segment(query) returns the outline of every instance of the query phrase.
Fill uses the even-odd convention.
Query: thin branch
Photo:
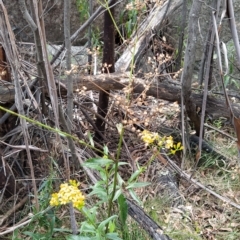
[[[100,6],[92,15],[71,37],[71,43],[74,43],[79,35],[80,34],[85,31],[90,24],[101,14],[106,10],[104,6]],[[58,51],[53,57],[50,63],[52,66],[61,54],[65,48],[65,44],[63,44],[59,49]],[[115,0],[109,0],[108,2],[108,6],[109,5]],[[124,0],[120,0],[122,1],[118,1],[118,3],[119,3]]]
[[[18,57],[17,46],[16,48],[15,40],[9,21],[6,9],[4,5],[3,4],[2,0],[0,0],[0,4],[2,8],[3,13],[3,17],[1,16],[3,21],[1,21],[1,32],[2,44],[5,50],[8,59],[11,66],[14,81],[15,89],[15,101],[18,111],[19,115],[25,115],[22,98],[22,93],[18,75],[20,64]],[[33,165],[28,141],[29,137],[28,131],[25,119],[21,118],[20,121],[26,149],[27,156],[30,169],[33,187],[34,193],[34,198],[35,202],[36,210],[39,211],[39,207],[38,198],[37,188],[35,178]]]
[[[164,154],[164,155],[167,159],[170,165],[176,172],[180,174],[180,177],[182,177],[191,183],[192,183],[203,189],[208,192],[212,195],[224,202],[227,203],[232,206],[240,210],[240,205],[238,204],[237,204],[230,199],[226,197],[220,195],[214,191],[205,186],[196,180],[192,178],[191,177],[191,176],[183,171],[169,158],[167,154]]]

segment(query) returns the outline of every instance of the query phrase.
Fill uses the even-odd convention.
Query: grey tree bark
[[[185,106],[186,110],[188,116],[195,126],[196,131],[196,135],[199,136],[200,126],[200,121],[199,116],[198,116],[196,111],[196,107],[191,100],[191,87],[193,74],[193,70],[195,59],[196,49],[198,30],[198,19],[201,13],[202,1],[196,0],[194,0],[191,8],[189,17],[188,34],[187,46],[185,52],[184,63],[184,67],[182,75],[182,88],[183,102]]]

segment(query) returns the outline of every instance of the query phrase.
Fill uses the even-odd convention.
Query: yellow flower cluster
[[[141,139],[148,145],[154,143],[155,141],[158,142],[160,141],[160,137],[158,133],[147,131],[149,130],[145,130],[139,135],[141,135]]]
[[[183,150],[183,147],[179,141],[178,143],[173,145],[172,149],[170,150],[171,154],[175,154],[178,150],[179,151]]]
[[[80,210],[84,205],[84,202],[85,198],[82,193],[78,188],[78,187],[80,184],[80,183],[74,180],[69,180],[69,183],[64,183],[60,185],[60,191],[56,193],[53,193],[51,198],[50,203],[51,206],[55,206],[64,205],[68,203],[72,203],[74,207]]]
[[[183,149],[183,147],[180,142],[176,145],[175,145],[173,141],[173,137],[171,136],[165,137],[167,136],[161,137],[160,137],[158,133],[147,131],[149,130],[144,130],[140,135],[142,140],[147,144],[145,145],[155,144],[159,147],[163,147],[167,149],[172,149],[169,151],[173,154],[175,154],[177,150],[178,151]]]

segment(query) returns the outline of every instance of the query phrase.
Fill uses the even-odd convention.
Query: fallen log
[[[127,73],[115,73],[113,74],[109,74],[93,76],[82,76],[74,79],[74,87],[75,91],[80,90],[84,87],[87,90],[119,90],[129,87],[130,80],[131,76]],[[147,96],[152,96],[156,98],[166,100],[172,102],[176,102],[176,101],[180,103],[181,99],[181,87],[179,82],[170,81],[165,80],[161,82],[154,83],[147,85],[145,80],[138,78],[133,78],[131,81],[131,89],[132,93],[141,93],[145,91]],[[207,108],[206,112],[208,116],[212,119],[217,119],[221,117],[229,118],[229,113],[224,99],[214,95],[209,94],[207,100]],[[203,95],[202,93],[194,92],[193,90],[191,97],[192,102],[198,107],[201,108]],[[240,104],[234,103],[232,106],[235,116],[238,117],[240,116]],[[64,80],[60,82],[63,84]]]
[[[129,87],[130,79],[130,75],[127,73],[115,73],[111,74],[101,74],[94,76],[88,76],[82,75],[74,78],[74,93],[78,92],[82,89],[89,90],[121,90],[125,88]],[[165,81],[154,83],[147,85],[145,80],[138,78],[133,78],[131,81],[131,89],[132,93],[141,93],[145,91],[147,95],[172,102],[180,102],[181,98],[181,87],[179,82],[174,83],[173,81],[169,82],[167,80]],[[207,113],[212,119],[216,119],[222,117],[229,118],[229,114],[224,99],[214,95],[208,95],[207,104]],[[9,102],[14,102],[15,91],[14,90],[14,85],[8,82],[1,80],[0,83],[0,102],[4,103]],[[196,106],[201,108],[202,104],[203,93],[192,92],[191,99]],[[240,104],[234,103],[232,106],[234,113],[236,117],[240,117]],[[65,80],[57,81],[56,82],[61,86],[61,93],[62,95],[66,94]]]
[[[176,10],[182,5],[183,0],[169,0],[162,4],[157,4],[149,14],[149,15],[141,24],[138,28],[136,32],[134,32],[130,39],[131,40],[127,45],[126,49],[118,60],[115,64],[116,72],[124,72],[128,70],[129,66],[133,59],[135,59],[135,64],[143,56],[145,50],[148,46],[154,35],[154,31],[158,29],[164,19],[168,17]]]
[[[168,237],[170,236],[165,235],[163,229],[151,218],[137,205],[133,202],[128,199],[127,200],[128,208],[128,212],[131,217],[137,222],[138,222],[141,227],[150,235],[153,240],[172,240]]]

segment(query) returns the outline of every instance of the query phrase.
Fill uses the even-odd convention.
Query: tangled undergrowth
[[[167,161],[157,157],[152,150],[156,145],[172,151],[183,148],[170,134],[160,133],[161,129],[157,132],[156,126],[168,125],[168,127],[176,127],[179,113],[177,105],[146,97],[144,104],[153,104],[162,105],[161,114],[157,114],[148,124],[148,129],[142,130],[139,136],[139,131],[132,131],[132,127],[144,126],[144,115],[147,119],[149,114],[144,114],[145,108],[133,106],[132,119],[133,126],[127,125],[124,135],[127,148],[123,147],[119,161],[128,164],[119,166],[119,173],[122,177],[124,183],[133,173],[133,168],[143,167],[139,175],[138,181],[152,183],[147,188],[137,188],[135,192],[138,199],[141,199],[145,211],[149,213],[151,217],[163,227],[165,233],[173,239],[237,239],[240,235],[238,209],[213,196],[203,189],[183,179],[179,179],[176,173],[170,172]],[[13,227],[27,217],[32,219],[24,226],[17,229],[8,237],[15,240],[29,237],[29,239],[64,239],[70,232],[69,213],[64,206],[53,211],[49,206],[57,196],[58,200],[63,191],[71,196],[75,193],[79,194],[78,185],[75,181],[63,184],[64,180],[61,176],[65,171],[55,159],[60,159],[61,153],[55,145],[56,152],[49,157],[48,153],[42,153],[35,156],[36,172],[39,179],[39,197],[41,209],[39,213],[35,212],[33,203],[31,201],[30,189],[25,188],[23,196],[28,194],[27,203],[21,211],[15,209],[15,219],[10,215],[4,222],[6,231],[8,225],[13,221]],[[237,160],[232,156],[236,156],[234,141],[224,136],[216,130],[210,129],[205,133],[212,145],[228,155],[226,160],[213,158],[208,154],[204,155],[202,164],[197,170],[194,177],[205,186],[225,197],[229,198],[238,204],[239,194],[239,170]],[[95,207],[99,197],[88,195],[91,191],[88,186],[92,186],[82,170],[79,172],[72,172],[72,178],[81,183],[81,190],[83,194],[77,203],[78,207],[83,204],[83,198],[90,212],[95,212],[95,220],[106,214],[106,209],[101,208],[96,211]],[[147,235],[128,217],[127,219],[129,235],[125,235],[127,239],[148,239]],[[107,131],[106,137],[113,140],[108,143],[108,151],[106,155],[116,152],[119,135],[117,131],[113,135],[113,129],[110,125],[111,130]],[[168,186],[163,184],[161,177],[165,174],[168,178],[168,182],[175,180],[176,188],[166,193]],[[15,207],[17,199],[8,199],[8,204],[2,204],[2,209],[6,212]],[[86,160],[95,154],[89,149],[78,149],[78,153]],[[112,120],[119,118],[119,104],[108,117]],[[190,172],[195,162],[189,158],[186,162],[185,172]],[[89,124],[83,119],[75,123],[81,125],[85,132],[89,131]],[[181,154],[169,155],[179,165],[181,160]],[[76,211],[77,222],[84,222],[84,214]],[[221,131],[229,132],[230,127],[221,125]],[[27,179],[16,175],[16,179],[26,183]],[[60,185],[60,191],[54,195],[51,202],[51,194],[57,191]],[[43,147],[41,139],[35,145],[39,147]],[[73,200],[69,198],[64,200],[64,204]],[[169,114],[169,108],[177,110]],[[32,126],[33,134],[38,128]],[[216,129],[220,124],[212,124]],[[16,196],[21,197],[21,189]],[[88,134],[87,141],[92,142]],[[107,170],[106,165],[102,165],[103,169]],[[28,212],[33,212],[33,218]],[[176,205],[176,198],[180,199]],[[116,230],[116,225],[111,227]]]
[[[145,231],[127,215],[126,197],[133,199],[140,204],[143,208],[163,229],[165,234],[174,239],[240,239],[239,210],[239,180],[240,173],[233,139],[229,138],[224,132],[232,133],[229,127],[219,122],[209,122],[205,135],[207,139],[221,156],[220,158],[204,152],[200,163],[193,177],[204,186],[201,186],[187,180],[170,164],[170,160],[180,167],[183,161],[180,131],[180,117],[179,102],[170,103],[146,95],[150,83],[154,82],[159,75],[154,73],[148,73],[144,75],[145,91],[137,95],[132,93],[130,88],[126,87],[123,91],[111,93],[110,98],[110,107],[106,120],[108,124],[105,135],[104,144],[94,143],[92,135],[95,129],[88,119],[94,119],[92,112],[86,114],[83,109],[96,109],[97,92],[83,90],[73,96],[76,102],[73,137],[82,141],[76,143],[76,154],[82,167],[77,171],[71,163],[70,181],[67,180],[64,163],[72,157],[67,144],[67,136],[64,132],[54,131],[61,135],[61,144],[57,142],[53,130],[34,125],[34,121],[27,126],[31,137],[32,155],[38,191],[39,208],[37,212],[33,198],[29,167],[24,153],[10,150],[10,146],[22,145],[21,128],[16,128],[7,134],[1,140],[12,144],[6,148],[3,155],[7,160],[3,160],[5,167],[1,169],[2,176],[12,176],[3,180],[4,184],[1,199],[0,238],[17,240],[24,239],[120,239],[120,234],[123,239],[150,239]],[[196,149],[191,145],[190,155],[185,157],[183,171],[191,176],[195,163]],[[148,64],[154,67],[171,62],[171,56],[156,53],[155,58],[149,58]],[[75,207],[74,213],[78,226],[78,235],[73,235],[70,220],[69,205]],[[33,109],[29,108],[29,118],[33,119],[37,118]],[[175,73],[171,73],[176,82],[181,70]],[[45,125],[51,126],[52,120],[46,119]],[[154,41],[154,50],[156,52],[158,41]],[[212,192],[218,193],[222,198],[214,196]],[[96,145],[100,148],[102,152],[96,152]],[[66,109],[65,101],[61,101],[62,106]],[[11,157],[14,153],[18,157]]]

